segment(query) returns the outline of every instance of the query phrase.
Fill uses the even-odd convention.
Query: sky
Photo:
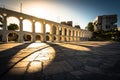
[[[80,26],[83,30],[87,25],[88,23],[93,21],[96,17],[102,15],[107,15],[116,14],[118,15],[118,19],[117,24],[120,28],[120,0],[0,0],[0,7],[4,7],[8,9],[14,10],[20,12],[20,6],[22,2],[22,12],[27,14],[32,15],[37,17],[46,19],[57,22],[66,21],[73,21],[73,26],[76,25],[80,25]]]

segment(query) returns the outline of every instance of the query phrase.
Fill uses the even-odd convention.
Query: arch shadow
[[[68,80],[119,80],[120,78],[119,73],[120,75],[120,69],[119,71],[120,63],[120,47],[119,42],[82,42],[78,43],[45,43],[54,49],[56,54],[55,55],[54,59],[46,66],[45,65],[46,62],[43,63],[42,66],[43,67],[42,70],[38,70],[37,72],[32,73],[27,77],[31,80]],[[24,75],[21,79],[18,78],[14,80],[21,80],[19,79],[26,80]],[[18,74],[20,75],[15,74],[11,76],[20,76],[25,74]],[[8,61],[11,59],[7,59],[7,64],[3,65],[7,67],[8,65]],[[12,50],[15,48],[11,48],[13,49],[7,50],[7,52]],[[24,48],[29,44],[26,44],[26,46],[20,48]],[[2,54],[3,54],[7,53],[3,51]],[[15,78],[13,77],[9,79],[13,79],[12,80]],[[44,47],[43,49],[47,48],[48,47]],[[16,54],[19,50],[15,52]],[[0,61],[2,61],[2,59],[0,56],[1,60]],[[12,54],[10,58],[13,56]]]

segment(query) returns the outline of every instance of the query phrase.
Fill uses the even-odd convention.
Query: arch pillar
[[[74,34],[73,36],[74,33],[72,29],[71,31],[71,42],[75,41],[74,40]]]
[[[65,31],[63,26],[62,28],[62,33],[63,37],[65,35]]]
[[[57,40],[55,41],[60,42],[60,36],[59,27],[57,25],[56,30]]]
[[[47,23],[43,22],[41,27],[41,31],[43,38],[41,41],[44,42],[46,41],[46,36],[45,32],[46,28],[45,30],[45,24]]]
[[[23,18],[21,16],[19,20],[20,23],[19,24],[20,30],[18,42],[24,42],[23,37],[24,33],[23,35]]]
[[[70,41],[69,30],[69,28],[67,28],[67,41]]]
[[[65,30],[63,26],[62,28],[62,42],[66,41],[65,40]]]
[[[53,42],[54,38],[53,40],[53,24],[51,24],[50,27],[50,33],[51,37],[50,41]]]
[[[32,23],[32,34],[33,40],[31,41],[35,42],[36,41],[35,30],[35,20],[33,20]]]
[[[2,36],[3,34],[2,41],[4,42],[8,42],[7,35],[7,31],[6,33],[7,29],[7,14],[5,13],[3,13],[3,19],[4,17],[3,22],[3,32]]]
[[[82,32],[78,31],[78,39],[80,42],[80,37],[81,33]]]

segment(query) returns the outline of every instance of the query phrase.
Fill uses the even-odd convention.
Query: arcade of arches
[[[79,29],[69,26],[58,23],[51,21],[39,18],[32,16],[17,12],[2,8],[0,8],[0,16],[2,20],[1,19],[0,25],[3,25],[1,26],[0,27],[0,41],[7,42],[11,41],[20,42],[28,41],[32,42],[37,41],[41,41],[46,42],[44,41],[59,42],[75,42],[79,41],[78,42],[82,40],[87,40],[91,38],[92,37],[92,33],[90,31]],[[12,23],[14,23],[18,25],[19,26],[19,30],[11,31],[13,30],[9,30],[8,31],[7,26]],[[11,20],[13,21],[10,21]]]

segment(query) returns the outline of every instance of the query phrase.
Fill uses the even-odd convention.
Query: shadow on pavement
[[[14,64],[10,63],[11,58],[15,55],[21,50],[25,48],[29,45],[31,44],[29,43],[23,43],[25,44],[21,44],[17,46],[11,48],[1,51],[0,52],[0,78],[2,78]],[[14,42],[14,44],[15,44],[15,43]],[[8,47],[8,46],[7,45],[7,47]],[[16,60],[16,62],[17,62],[17,61]],[[12,65],[9,65],[10,64]]]
[[[57,43],[59,44],[51,43],[45,43],[49,45],[55,50],[56,54],[54,58],[51,63],[44,67],[46,62],[45,62],[42,64],[43,70],[38,70],[37,72],[31,73],[28,77],[34,76],[33,77],[28,79],[31,80],[120,80],[120,68],[119,70],[120,64],[120,47],[119,43],[113,42],[115,43],[109,43],[102,45],[104,43],[82,43],[78,44],[74,43]],[[8,58],[5,57],[0,57],[0,63],[2,63],[2,65],[6,69],[8,68],[8,63],[12,56],[14,55],[20,50],[28,46],[30,44],[25,44],[13,48],[9,50],[2,52],[4,54],[7,52],[13,52],[15,53]],[[12,78],[7,79],[2,79],[5,80],[28,80],[24,78],[24,74],[16,74],[12,75]],[[22,77],[20,78],[14,78],[16,77]],[[1,62],[5,62],[4,64]],[[2,71],[2,67],[0,68]],[[20,76],[22,75],[23,77]],[[6,58],[4,59],[2,58]],[[4,68],[3,69],[4,72]],[[16,51],[13,51],[14,50]]]

